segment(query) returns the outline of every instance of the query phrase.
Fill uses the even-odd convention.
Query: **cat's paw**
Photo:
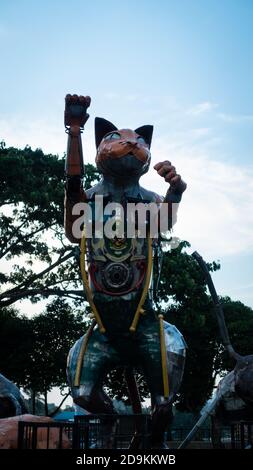
[[[75,94],[71,95],[72,94],[67,94],[65,98],[65,106],[64,119],[64,123],[66,127],[79,126],[77,127],[83,128],[85,124],[89,117],[89,114],[87,113],[87,109],[90,105],[92,99],[88,96],[79,96]]]

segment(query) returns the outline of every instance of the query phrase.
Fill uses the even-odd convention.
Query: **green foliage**
[[[30,352],[29,361],[30,364],[26,375],[27,387],[42,393],[50,391],[53,386],[61,387],[66,381],[66,361],[69,350],[73,343],[87,330],[87,324],[84,319],[82,311],[76,311],[73,314],[73,309],[67,302],[60,298],[56,298],[47,306],[45,311],[31,320],[33,335],[33,347]]]
[[[118,368],[112,371],[107,375],[106,382],[106,390],[110,397],[114,399],[119,400],[123,402],[128,405],[130,402],[129,395],[124,375],[124,367]],[[149,391],[143,377],[140,372],[135,370],[134,372],[139,392],[142,399],[143,400],[149,396]]]
[[[39,149],[33,151],[29,146],[24,149],[6,148],[3,142],[0,146],[0,256],[2,271],[0,275],[0,371],[23,387],[45,395],[54,386],[66,385],[65,367],[68,350],[73,343],[86,329],[78,307],[83,304],[85,299],[76,256],[76,248],[65,238],[63,224],[64,176],[64,159],[53,155],[46,155]],[[53,295],[53,300],[44,313],[30,320],[20,315],[12,306],[19,300],[28,298],[34,303]],[[92,165],[88,165],[86,170],[85,187],[89,186],[98,177],[98,173]],[[64,297],[72,300],[71,306],[62,299]]]
[[[20,386],[24,386],[30,362],[29,359],[29,355],[33,348],[33,335],[31,322],[26,317],[19,315],[17,311],[13,308],[9,307],[0,309],[0,372],[12,380]]]
[[[208,294],[203,276],[197,263],[184,249],[190,246],[188,242],[182,242],[178,247],[165,255],[161,280],[161,287],[159,293],[159,304],[162,305],[172,299],[166,308],[166,320],[176,325],[184,336],[188,347],[184,377],[177,403],[177,409],[184,411],[194,412],[202,407],[207,399],[211,397],[217,375],[232,369],[235,365],[229,361],[228,356],[222,344],[212,301]],[[240,302],[234,302],[227,298],[221,298],[224,308],[224,312],[233,345],[241,354],[252,353],[253,349],[253,336],[249,334],[253,329],[253,312],[251,308],[245,306]],[[218,263],[214,262],[208,265],[210,271],[216,271],[220,267]]]
[[[4,307],[10,305],[23,298],[30,298],[34,302],[51,295],[63,296],[83,301],[83,291],[81,287],[79,271],[73,267],[74,248],[65,237],[63,226],[64,170],[64,159],[53,155],[46,155],[39,149],[33,151],[29,146],[22,150],[13,148],[6,148],[2,142],[0,148],[0,259],[3,267],[8,260],[13,262],[11,271],[1,273],[0,306]],[[91,165],[86,166],[85,188],[98,178],[98,171]]]
[[[232,344],[237,352],[242,355],[248,355],[253,353],[253,310],[239,301],[234,301],[227,297],[223,297],[222,301],[225,318],[227,323]],[[223,347],[221,347],[219,353],[216,357],[214,366],[216,371],[221,375],[224,375],[224,371],[231,370],[234,366],[234,362],[229,357]]]
[[[37,395],[41,394],[46,398],[47,394],[53,387],[57,387],[61,388],[66,386],[66,362],[68,353],[70,348],[73,344],[87,329],[87,324],[81,310],[73,312],[73,308],[63,299],[59,298],[52,301],[41,314],[37,315],[31,319],[19,315],[17,311],[9,307],[0,310],[0,369],[2,373],[29,392],[31,390]]]
[[[63,213],[62,204],[62,188],[64,161],[56,156],[43,154],[42,150],[38,149],[34,151],[28,146],[23,150],[12,148],[4,148],[0,149],[0,204],[12,204],[16,205],[22,202],[26,208],[35,209],[34,218],[38,217],[38,220],[44,220],[44,216],[48,214],[53,214],[54,218],[61,223]],[[54,210],[57,206],[57,211]]]

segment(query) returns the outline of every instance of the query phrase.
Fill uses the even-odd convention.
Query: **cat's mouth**
[[[120,157],[114,158],[110,158],[102,160],[97,162],[98,167],[102,173],[116,177],[125,177],[126,179],[132,176],[140,176],[148,171],[150,160],[148,157],[145,161],[140,160],[131,152],[127,153],[129,154]]]

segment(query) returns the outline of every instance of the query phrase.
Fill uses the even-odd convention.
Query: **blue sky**
[[[155,128],[152,151],[154,164],[160,160],[171,159],[188,183],[189,187],[181,207],[175,234],[190,241],[194,250],[198,249],[207,260],[220,259],[223,269],[214,276],[219,292],[240,300],[253,307],[253,179],[253,98],[252,94],[253,72],[253,2],[249,0],[147,0],[119,2],[114,1],[48,0],[39,1],[23,0],[0,0],[0,44],[2,69],[0,76],[0,138],[6,141],[7,145],[40,147],[46,152],[62,154],[65,150],[66,138],[63,127],[64,95],[70,91],[92,96],[91,115],[84,138],[84,153],[86,161],[93,162],[95,156],[93,122],[96,115],[105,117],[121,127],[135,127],[147,123],[154,124]],[[164,194],[167,187],[151,168],[143,183]]]

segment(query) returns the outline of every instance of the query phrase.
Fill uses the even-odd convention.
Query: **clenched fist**
[[[65,98],[65,104],[64,123],[66,127],[79,126],[77,127],[83,128],[85,124],[89,117],[89,114],[87,113],[87,109],[90,105],[91,99],[89,96],[82,96],[67,94]]]
[[[171,163],[170,161],[163,161],[165,162],[160,162],[155,165],[154,168],[161,177],[164,177],[165,181],[169,183],[171,191],[181,194],[184,192],[187,186],[185,182],[181,179],[181,176],[177,174],[176,169]]]

